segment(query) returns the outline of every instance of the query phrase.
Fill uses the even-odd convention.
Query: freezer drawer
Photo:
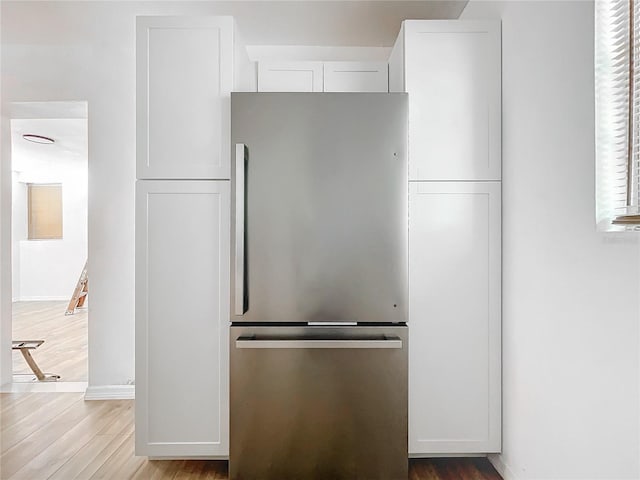
[[[231,326],[230,428],[230,476],[231,480],[250,479],[378,479],[383,480],[408,479],[407,420],[407,326],[325,327],[295,327]]]

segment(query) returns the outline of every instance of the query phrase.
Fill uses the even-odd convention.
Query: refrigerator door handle
[[[235,294],[234,311],[235,315],[243,315],[245,312],[244,307],[245,303],[244,299],[245,243],[245,156],[245,144],[235,144],[235,206],[235,260],[234,264],[235,274]]]
[[[311,338],[307,339],[259,339],[252,337],[240,337],[235,341],[236,348],[241,349],[402,349],[402,340],[396,336],[384,336],[384,338],[378,339],[315,339]]]

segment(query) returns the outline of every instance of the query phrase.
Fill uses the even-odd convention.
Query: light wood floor
[[[13,340],[45,340],[44,344],[32,352],[32,355],[43,372],[60,375],[59,381],[70,381],[74,382],[87,380],[87,354],[88,316],[86,308],[77,309],[75,315],[64,316],[68,301],[36,301],[32,302],[13,302]],[[35,378],[19,351],[13,351],[13,374],[30,374],[30,376],[15,376],[17,382]]]
[[[146,457],[134,457],[133,401],[84,401],[81,393],[21,393],[0,395],[0,478],[33,480],[112,479],[116,480],[139,479],[228,479],[227,463],[223,461],[149,461]],[[502,480],[485,459],[411,460],[409,480]]]

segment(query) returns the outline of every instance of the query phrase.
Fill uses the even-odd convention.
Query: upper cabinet
[[[494,21],[436,21],[406,20],[403,25],[389,60],[389,91],[409,93],[409,180],[501,180],[501,23]]]
[[[284,62],[260,61],[258,68],[258,92],[388,92],[388,62],[354,61],[333,61],[329,62],[313,61],[296,61]]]
[[[230,90],[255,90],[255,75],[245,50],[240,44],[232,17],[178,17],[151,16],[137,18],[137,178],[143,179],[230,179]]]
[[[334,62],[324,62],[324,92],[388,92],[388,66],[387,62],[355,62],[338,61]]]
[[[311,61],[277,62],[261,62],[258,63],[258,92],[323,92],[323,62]]]

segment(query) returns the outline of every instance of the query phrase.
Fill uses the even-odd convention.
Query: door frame
[[[83,100],[70,101],[12,102],[2,112],[0,120],[0,135],[2,147],[0,153],[0,263],[4,267],[0,269],[0,383],[1,391],[16,391],[13,381],[12,338],[13,309],[12,304],[13,298],[12,275],[13,270],[12,253],[12,190],[11,119],[84,119],[88,121],[88,100]],[[56,391],[85,391],[87,385],[83,387],[81,383],[88,384],[89,366],[89,357],[87,363],[87,382],[56,382],[23,384],[53,388]],[[91,344],[87,337],[87,346]],[[23,387],[18,390],[30,389]]]

